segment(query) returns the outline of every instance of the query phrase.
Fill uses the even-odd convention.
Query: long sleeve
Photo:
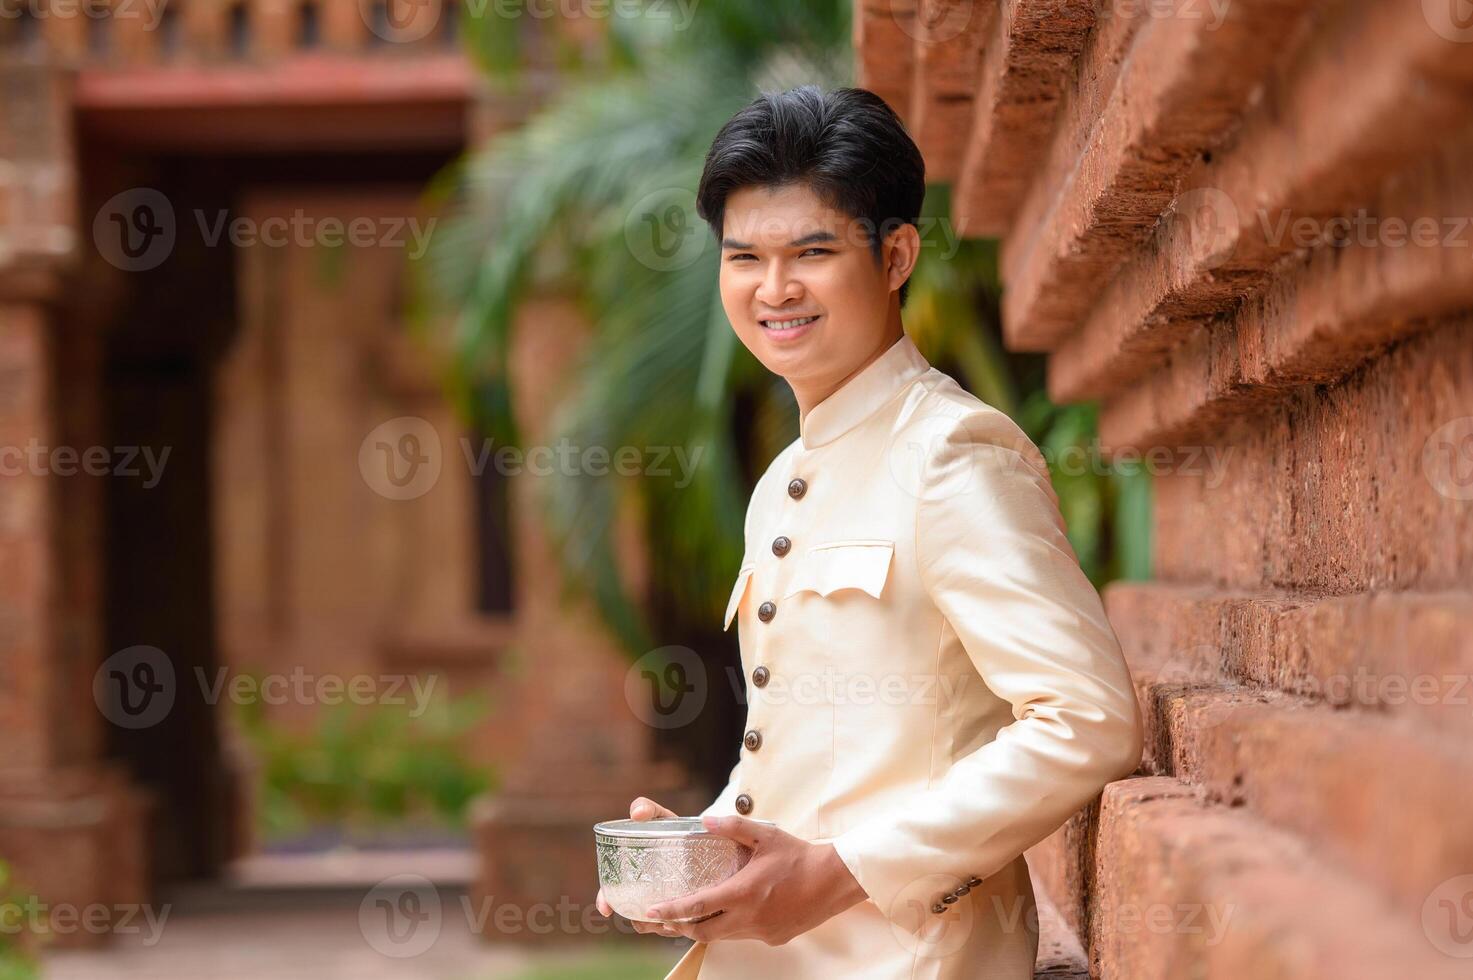
[[[1109,782],[1135,771],[1142,751],[1141,720],[1129,673],[1097,592],[1082,571],[1070,546],[1041,454],[1007,417],[987,410],[944,423],[929,449],[916,515],[916,554],[920,580],[989,689],[1011,704],[1014,721],[1001,729],[995,739],[952,763],[945,777],[919,794],[841,834],[832,841],[841,858],[878,907],[890,914],[903,892],[928,875],[988,878],[1056,829]]]

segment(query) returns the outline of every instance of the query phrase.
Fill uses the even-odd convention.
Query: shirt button
[[[791,542],[789,538],[785,536],[779,536],[773,541],[772,550],[776,556],[781,557],[787,554],[791,547]]]
[[[968,879],[966,885],[970,887],[978,887],[983,881],[979,878],[974,876]]]
[[[735,807],[738,812],[743,815],[749,814],[753,808],[753,802],[752,798],[749,794],[743,793],[738,795],[735,801]]]
[[[799,478],[794,478],[788,485],[788,492],[790,497],[794,499],[798,499],[802,497],[806,491],[807,485],[803,479]]]
[[[758,606],[758,617],[763,622],[770,622],[775,615],[776,607],[772,601],[765,601]]]
[[[762,743],[762,737],[759,731],[754,729],[746,732],[744,738],[744,745],[750,751],[755,751],[759,749]]]
[[[765,666],[759,665],[752,671],[752,681],[758,687],[764,687],[768,682],[770,675],[769,669]]]
[[[939,902],[932,904],[931,911],[934,913],[939,914],[945,911],[946,906]]]

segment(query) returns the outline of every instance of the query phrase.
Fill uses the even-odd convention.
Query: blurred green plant
[[[28,898],[18,891],[8,862],[0,860],[0,980],[39,980],[41,973],[38,952],[46,937],[45,933],[34,931],[31,924],[32,919],[27,910]]]
[[[726,0],[703,8],[684,31],[657,17],[612,18],[601,45],[559,48],[559,88],[521,127],[499,135],[441,174],[428,191],[428,204],[443,217],[412,282],[414,321],[426,331],[449,321],[455,366],[448,385],[468,422],[504,444],[519,443],[508,367],[513,316],[522,299],[540,289],[578,298],[595,328],[546,439],[586,446],[680,446],[702,454],[688,487],[670,480],[584,475],[550,481],[543,503],[569,588],[585,589],[632,656],[650,649],[650,616],[699,629],[717,621],[742,549],[745,505],[756,476],[798,434],[796,405],[786,384],[768,373],[736,340],[721,307],[717,283],[719,251],[693,210],[694,193],[710,141],[727,118],[761,92],[811,83],[829,87],[851,83],[849,0]],[[948,240],[950,221],[935,221],[922,231],[928,245],[914,274],[905,316],[908,330],[933,363],[950,366],[977,396],[1013,415],[1043,447],[1079,438],[1092,413],[1054,408],[1041,396],[1042,370],[1025,379],[1000,344],[995,243]],[[1122,483],[1106,471],[1056,482],[1080,562],[1098,584],[1117,574],[1144,575],[1139,482]],[[658,269],[632,245],[630,221],[648,211],[652,194],[683,202],[688,233],[701,235],[706,248],[673,268]],[[491,12],[467,25],[471,51],[496,84],[516,88],[525,37]],[[616,562],[615,525],[632,513],[643,516],[652,609],[635,602]],[[926,215],[948,216],[947,189],[929,188]]]
[[[389,827],[432,825],[458,829],[463,827],[469,803],[480,793],[496,788],[496,776],[490,768],[471,765],[464,758],[464,736],[488,714],[483,697],[473,694],[460,699],[436,699],[417,717],[412,706],[380,703],[324,705],[306,729],[293,728],[268,718],[259,700],[240,704],[235,714],[239,728],[256,755],[260,771],[257,822],[263,837],[272,841],[329,825],[368,836]]]

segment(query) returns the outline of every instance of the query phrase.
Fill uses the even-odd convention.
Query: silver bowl
[[[726,880],[747,864],[752,850],[733,840],[707,832],[698,816],[643,820],[625,819],[601,822],[594,826],[599,882],[605,898],[616,913],[633,921],[652,921],[645,914],[650,907],[664,901],[681,897]],[[752,821],[770,825],[772,821]]]

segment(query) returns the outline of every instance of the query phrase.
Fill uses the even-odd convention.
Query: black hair
[[[811,84],[781,92],[762,94],[738,112],[720,129],[708,152],[697,193],[697,211],[721,241],[726,200],[733,191],[748,186],[774,187],[794,183],[805,184],[830,206],[861,222],[876,261],[880,261],[884,236],[903,224],[918,225],[925,189],[924,157],[895,112],[877,94],[862,88],[845,87],[826,92]],[[899,302],[905,304],[909,280],[899,288]]]

